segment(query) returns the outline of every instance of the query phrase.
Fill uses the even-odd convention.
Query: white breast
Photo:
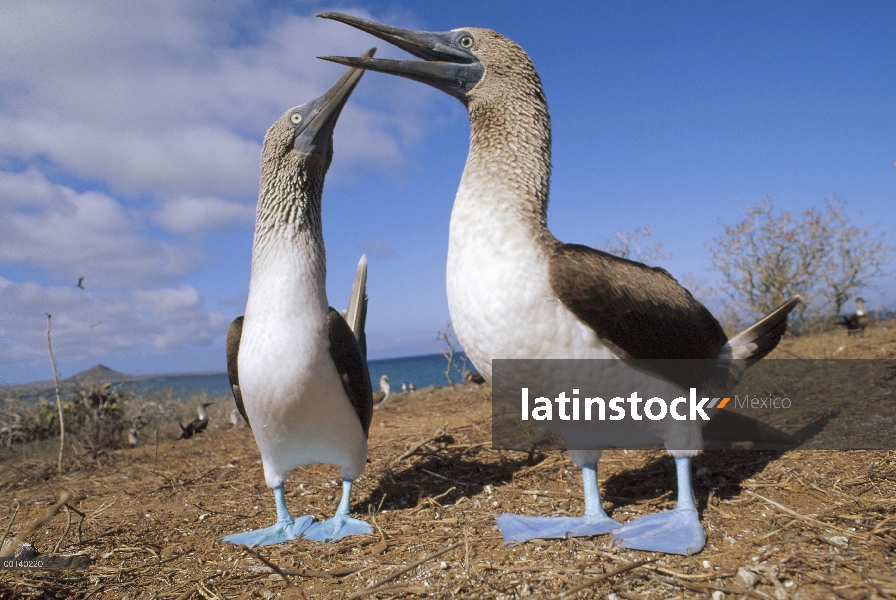
[[[285,479],[286,473],[298,466],[316,463],[336,464],[342,467],[344,477],[354,479],[363,472],[367,451],[367,443],[356,412],[349,401],[329,352],[329,340],[326,321],[328,309],[321,281],[304,262],[274,252],[264,260],[253,261],[253,269],[238,358],[240,386],[245,407],[262,457],[267,485],[274,488]]]
[[[487,181],[478,181],[476,176],[465,172],[452,212],[447,267],[447,289],[449,309],[455,332],[468,357],[486,379],[491,380],[491,360],[499,358],[614,358],[613,353],[603,346],[592,329],[584,324],[557,299],[550,285],[547,250],[539,245],[529,224],[513,210],[515,202],[513,198],[501,199],[499,190],[493,190]],[[495,194],[490,198],[483,198],[490,193]]]

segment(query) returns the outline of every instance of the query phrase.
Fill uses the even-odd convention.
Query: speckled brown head
[[[263,146],[257,228],[266,229],[279,226],[301,224],[308,208],[319,212],[319,207],[308,207],[309,200],[321,198],[324,180],[333,156],[332,135],[342,109],[365,71],[351,67],[322,97],[286,111],[267,131]],[[375,48],[361,55],[368,58],[374,54]]]
[[[317,16],[339,21],[365,31],[399,47],[424,60],[420,61],[327,56],[321,58],[342,64],[401,76],[428,84],[456,97],[469,107],[478,103],[522,95],[534,96],[543,103],[544,99],[539,76],[530,58],[520,46],[508,38],[492,30],[467,27],[444,32],[428,32],[408,30],[381,24],[340,13],[328,12]]]
[[[435,87],[461,100],[467,108],[471,125],[471,143],[464,175],[487,172],[492,183],[496,182],[516,199],[513,209],[531,220],[537,230],[545,229],[551,165],[551,131],[549,114],[539,75],[527,53],[515,42],[493,30],[469,27],[443,32],[425,32],[397,28],[338,13],[324,13],[317,16],[339,21],[367,32],[401,48],[423,60],[393,60],[351,57],[320,57],[338,63],[405,77]]]

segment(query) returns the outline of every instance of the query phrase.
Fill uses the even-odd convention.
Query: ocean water
[[[376,360],[368,362],[373,391],[379,391],[379,380],[382,375],[388,375],[393,394],[400,391],[402,382],[412,383],[419,389],[433,385],[447,385],[448,381],[444,372],[448,361],[440,354]],[[167,388],[172,391],[174,398],[184,400],[192,396],[203,393],[210,397],[231,397],[231,392],[226,372],[212,374],[174,375],[117,384],[118,388],[131,395],[146,395]],[[464,354],[455,355],[455,361],[463,368],[476,372],[472,364],[466,363]],[[451,373],[454,383],[460,383],[461,373],[454,367]]]

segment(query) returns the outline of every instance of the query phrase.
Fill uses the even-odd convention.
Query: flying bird
[[[228,332],[227,353],[229,378],[237,405],[252,430],[261,454],[266,484],[274,493],[278,521],[270,527],[227,536],[224,541],[251,546],[274,544],[301,537],[328,542],[350,535],[372,533],[371,525],[350,517],[350,499],[353,481],[364,471],[367,455],[367,436],[372,415],[371,389],[364,348],[344,317],[328,305],[326,297],[326,268],[321,217],[321,202],[325,176],[333,157],[332,134],[342,109],[364,72],[350,68],[332,88],[318,99],[286,111],[268,130],[264,142],[249,292],[245,315],[233,321]],[[299,466],[316,463],[339,464],[343,481],[343,495],[333,518],[319,524],[309,515],[293,518],[286,507],[284,485],[288,473]],[[347,319],[363,329],[365,295],[362,289],[348,312]],[[366,280],[366,257],[358,267]]]
[[[85,277],[83,277],[83,276],[79,278],[77,283],[75,284],[77,288],[84,289],[83,284]]]
[[[471,126],[470,148],[450,219],[447,279],[449,311],[457,338],[481,375],[492,381],[492,359],[732,359],[761,358],[775,347],[786,329],[786,317],[800,299],[792,298],[767,317],[729,341],[714,316],[667,272],[580,245],[560,243],[546,227],[551,161],[551,132],[548,108],[539,75],[527,53],[513,41],[488,29],[462,28],[443,33],[401,29],[338,13],[323,13],[321,17],[337,20],[372,34],[407,51],[424,61],[344,57],[320,57],[345,65],[397,75],[430,85],[459,99],[467,108]],[[506,541],[613,533],[616,546],[690,555],[705,546],[705,534],[695,507],[689,461],[699,450],[670,450],[677,464],[678,498],[676,509],[637,519],[623,527],[604,513],[596,484],[600,450],[570,450],[570,459],[582,470],[585,493],[584,517],[548,517],[498,516],[498,523]],[[657,372],[657,381],[665,382],[666,373]]]

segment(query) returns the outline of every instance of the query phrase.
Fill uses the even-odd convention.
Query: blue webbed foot
[[[304,534],[305,538],[317,541],[326,542],[331,542],[353,534],[357,534],[361,535],[374,533],[371,525],[363,521],[349,517],[348,515],[338,513],[332,518],[323,522],[317,522],[311,525]]]
[[[334,541],[353,534],[369,534],[373,532],[372,525],[349,516],[350,506],[350,498],[353,480],[343,479],[343,494],[334,517],[324,522],[315,523],[305,532],[304,537],[315,541],[328,542]]]
[[[706,536],[695,509],[675,509],[638,518],[613,532],[613,545],[623,548],[686,555],[692,555],[702,550],[706,542]]]
[[[521,542],[539,538],[543,539],[592,536],[606,534],[622,525],[605,515],[574,517],[525,516],[512,514],[501,514],[496,517],[497,524],[502,533],[505,542]]]
[[[313,516],[303,516],[297,518],[280,521],[269,527],[257,530],[234,534],[221,538],[225,541],[238,545],[245,545],[251,547],[271,545],[297,539],[313,524]]]

